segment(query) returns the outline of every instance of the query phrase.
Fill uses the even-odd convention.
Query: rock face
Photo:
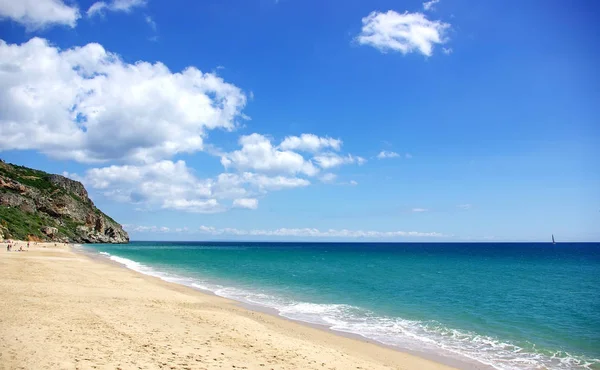
[[[89,197],[85,188],[81,183],[59,175],[54,175],[24,167],[8,164],[0,160],[0,227],[5,237],[19,239],[36,239],[58,241],[67,241],[81,243],[129,243],[128,235],[119,224],[96,208]]]
[[[45,226],[41,228],[42,233],[50,237],[54,237],[58,232],[58,228],[54,227]]]

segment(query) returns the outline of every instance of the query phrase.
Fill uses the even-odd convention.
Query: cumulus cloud
[[[326,169],[337,167],[346,164],[351,164],[356,163],[360,165],[364,164],[367,160],[359,156],[353,156],[349,154],[344,156],[332,152],[328,152],[317,155],[313,158],[315,161],[321,168]]]
[[[434,10],[434,6],[441,1],[439,0],[432,0],[423,3],[423,8],[425,11],[429,11]]]
[[[53,25],[64,25],[73,28],[80,17],[78,7],[66,5],[62,0],[0,0],[0,19],[10,19],[23,25],[29,30],[34,30],[44,28]]]
[[[221,163],[227,169],[235,169],[239,171],[250,170],[263,173],[292,175],[315,176],[323,169],[328,169],[347,164],[355,163],[361,165],[365,163],[367,159],[349,154],[343,155],[330,151],[323,152],[324,149],[340,150],[342,144],[341,140],[318,136],[311,134],[303,134],[299,136],[288,136],[278,145],[274,145],[269,137],[256,133],[240,137],[239,142],[241,149],[228,153],[221,153]],[[333,174],[326,174],[321,178],[325,183],[332,179]],[[306,157],[298,152],[309,152],[310,156]]]
[[[175,73],[159,62],[153,64],[141,61],[132,64],[122,61],[118,55],[107,51],[99,44],[92,43],[84,46],[61,50],[41,38],[34,38],[20,45],[0,41],[0,138],[0,150],[30,149],[40,151],[54,158],[71,159],[82,162],[100,162],[112,160],[139,163],[151,163],[171,157],[178,153],[193,153],[203,149],[206,132],[213,129],[233,130],[242,116],[242,110],[246,103],[246,97],[239,88],[210,73],[204,73],[192,66]]]
[[[450,26],[450,24],[439,21],[429,21],[423,13],[412,13],[406,12],[401,14],[391,10],[385,13],[374,11],[362,19],[363,26],[361,32],[357,37],[357,41],[363,45],[368,45],[374,47],[382,52],[393,51],[398,51],[404,54],[415,52],[419,52],[427,57],[433,55],[433,49],[436,44],[443,44],[447,42],[446,33]]]
[[[99,1],[92,4],[86,13],[88,17],[92,17],[96,15],[100,15],[104,13],[104,11],[125,12],[130,12],[133,8],[145,6],[147,2],[146,0],[113,0],[107,2],[103,1]]]
[[[221,162],[226,169],[232,167],[241,170],[254,170],[259,172],[297,174],[303,174],[309,176],[315,176],[319,171],[310,160],[306,160],[302,155],[293,151],[279,149],[273,146],[270,139],[260,134],[255,133],[240,137],[239,144],[243,147],[239,150],[225,154],[221,158]]]
[[[299,136],[287,136],[282,142],[279,147],[284,150],[294,150],[301,151],[316,152],[330,148],[339,152],[342,144],[342,140],[326,137],[322,137],[312,134],[302,134]]]
[[[197,179],[183,161],[172,162],[165,160],[148,165],[137,166],[133,165],[114,166],[90,169],[81,180],[87,185],[100,191],[106,196],[121,202],[140,203],[165,209],[170,209],[202,213],[212,213],[222,211],[226,209],[214,198],[217,198],[211,181]]]
[[[376,156],[378,159],[382,159],[399,157],[399,154],[395,152],[391,151],[382,151]]]
[[[212,213],[221,212],[233,207],[242,207],[256,210],[259,202],[252,195],[263,194],[272,191],[308,186],[310,182],[305,179],[281,176],[270,177],[265,175],[247,172],[236,174],[223,173],[214,178],[202,179],[194,175],[192,170],[181,160],[175,162],[164,160],[156,163],[141,165],[116,165],[88,170],[83,176],[64,174],[69,177],[83,182],[91,188],[116,201],[146,205],[150,208],[158,208],[200,213]]]
[[[387,238],[410,237],[443,237],[443,234],[436,232],[397,231],[374,231],[335,229],[322,230],[314,228],[290,228],[268,229],[256,229],[248,230],[233,228],[217,228],[210,226],[201,226],[197,229],[202,233],[217,235],[252,236],[268,236],[291,237],[327,237],[350,238]]]
[[[254,198],[241,198],[239,199],[235,199],[233,202],[233,206],[237,208],[257,209],[258,207],[258,200]]]

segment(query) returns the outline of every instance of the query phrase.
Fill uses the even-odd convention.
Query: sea
[[[235,300],[255,308],[268,310],[286,318],[324,327],[337,332],[355,335],[409,352],[435,356],[496,369],[600,369],[600,243],[420,243],[313,243],[241,242],[133,242],[127,245],[84,245],[85,250],[139,272]]]

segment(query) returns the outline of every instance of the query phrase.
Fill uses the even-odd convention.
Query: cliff
[[[99,210],[89,198],[86,189],[81,183],[59,175],[49,174],[41,171],[6,163],[0,160],[0,239],[9,238],[27,240],[54,241],[84,243],[129,243],[129,236],[118,223]]]

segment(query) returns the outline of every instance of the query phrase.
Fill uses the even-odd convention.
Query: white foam
[[[470,359],[500,370],[528,369],[590,369],[600,364],[600,359],[582,359],[565,352],[557,352],[550,356],[533,351],[528,351],[516,345],[470,332],[447,328],[436,322],[425,322],[392,317],[378,316],[371,311],[344,304],[325,304],[302,302],[275,296],[258,290],[243,289],[185,277],[158,270],[129,259],[100,252],[100,254],[135,271],[175,283],[213,292],[217,295],[249,304],[261,306],[277,310],[281,316],[295,320],[316,324],[325,325],[336,331],[356,334],[381,343],[415,351],[429,351],[458,359]]]

